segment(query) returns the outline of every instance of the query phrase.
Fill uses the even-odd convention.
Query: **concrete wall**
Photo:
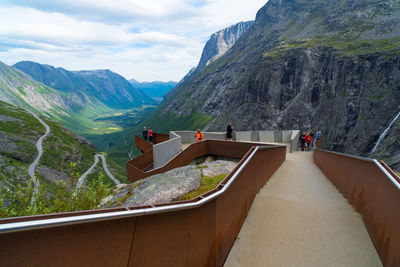
[[[153,146],[153,168],[158,168],[164,165],[165,164],[178,154],[181,150],[182,142],[182,137],[173,132],[170,132],[170,140],[157,144]]]
[[[274,131],[259,131],[259,136],[260,142],[275,142],[275,138]]]
[[[174,131],[175,134],[181,137],[182,144],[183,143],[194,143],[195,141],[195,131]]]
[[[292,132],[294,131],[291,130],[285,130],[281,131],[282,133],[282,142],[286,143],[290,143],[291,141]]]
[[[236,137],[236,141],[252,141],[251,138],[251,131],[236,131],[235,133]]]
[[[158,168],[164,165],[181,151],[182,143],[190,144],[195,142],[195,131],[170,131],[170,140],[153,146],[153,154],[154,168]],[[297,149],[300,130],[285,130],[281,131],[277,130],[274,131],[238,131],[234,132],[236,142],[237,141],[269,142],[276,142],[287,143],[289,146],[290,152],[296,151]],[[204,132],[204,139],[226,140],[226,132]]]
[[[293,152],[298,150],[299,139],[300,135],[300,130],[293,130],[291,135],[290,148],[290,153],[294,153]]]
[[[196,132],[194,131],[173,131],[182,138],[182,143],[194,143],[195,141],[195,136]],[[225,140],[226,140],[226,133],[224,132],[203,132],[204,136],[204,139]]]
[[[205,132],[204,135],[204,139],[222,140],[226,140],[227,139],[226,134],[225,132]]]

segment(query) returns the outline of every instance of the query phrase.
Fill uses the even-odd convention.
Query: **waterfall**
[[[379,144],[383,139],[386,135],[392,126],[395,121],[399,118],[400,114],[400,112],[399,112],[390,123],[389,125],[382,133],[379,137],[378,140],[375,145],[371,151],[371,154],[374,153],[377,148]]]

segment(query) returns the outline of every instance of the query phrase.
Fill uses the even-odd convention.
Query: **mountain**
[[[371,155],[371,151],[381,134],[400,109],[400,27],[400,1],[368,0],[340,0],[336,1],[308,0],[271,0],[258,11],[255,22],[236,42],[225,54],[190,77],[163,103],[159,110],[146,121],[159,125],[167,125],[172,128],[184,121],[191,121],[190,128],[205,127],[211,130],[224,130],[228,121],[232,121],[236,130],[291,129],[309,130],[318,127],[322,128],[324,141],[323,145],[326,149],[365,156],[372,156],[388,160],[393,168],[400,169],[400,160],[393,157],[399,153],[398,147],[389,145],[389,140],[399,140],[398,130],[392,129],[375,153]],[[399,127],[397,121],[393,127]]]
[[[254,21],[248,21],[246,22],[241,22],[219,31],[211,35],[210,39],[208,40],[203,49],[201,57],[197,67],[198,70],[200,70],[226,53],[234,44],[240,37],[243,33],[247,31],[249,27],[253,24]]]
[[[255,21],[248,21],[246,22],[240,22],[236,24],[232,25],[213,34],[204,46],[200,60],[197,67],[191,69],[179,83],[171,90],[166,94],[165,98],[169,98],[171,96],[182,87],[184,86],[185,82],[199,72],[206,66],[219,58],[223,55],[229,50],[245,31],[247,31],[253,23]]]
[[[133,86],[136,89],[138,89],[144,92],[153,98],[158,99],[162,99],[170,90],[176,86],[177,82],[172,81],[164,82],[159,81],[149,82],[139,82],[134,79],[129,80],[129,81]]]
[[[134,87],[123,77],[109,70],[77,71],[68,71],[62,68],[57,68],[50,66],[28,61],[23,61],[17,63],[13,66],[34,78],[34,79],[43,83],[59,91],[75,95],[81,99],[97,100],[101,103],[110,108],[117,109],[125,109],[139,107],[145,104],[155,104],[155,101],[142,91]]]
[[[36,143],[40,137],[45,133],[45,128],[32,114],[21,108],[0,101],[0,188],[7,187],[11,189],[18,184],[26,184],[30,179],[28,172],[28,167],[35,159],[37,155]],[[79,178],[94,162],[94,155],[98,153],[91,143],[82,137],[77,135],[58,123],[42,116],[41,118],[50,128],[50,132],[43,142],[43,153],[35,172],[36,177],[39,179],[40,183],[47,186],[50,193],[53,192],[57,181],[63,180],[67,185],[71,177]],[[125,170],[111,160],[107,160],[108,167],[115,177],[122,181],[126,181],[125,174]],[[112,181],[108,177],[99,163],[88,177],[89,180],[101,176],[103,177],[104,182],[111,185]],[[71,163],[76,163],[75,168],[71,167]]]

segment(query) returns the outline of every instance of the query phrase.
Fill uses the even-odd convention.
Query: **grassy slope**
[[[44,133],[44,127],[33,117],[30,114],[23,112],[19,109],[0,101],[0,115],[9,117],[11,120],[1,119],[0,122],[0,131],[2,135],[1,140],[2,145],[0,149],[0,153],[3,162],[0,165],[0,184],[3,186],[13,187],[18,183],[23,183],[29,179],[28,172],[28,168],[35,158],[37,153],[35,145],[36,140]],[[17,118],[17,121],[11,121],[13,118]]]
[[[49,119],[43,118],[44,121],[50,126],[51,130],[49,136],[43,141],[43,154],[38,167],[46,167],[52,174],[47,177],[38,174],[40,180],[49,187],[50,191],[54,190],[55,181],[62,178],[61,176],[69,178],[73,176],[78,177],[86,171],[94,162],[94,156],[97,152],[95,148],[86,141],[60,124]],[[6,185],[13,186],[17,183],[24,183],[30,179],[27,173],[27,168],[33,161],[37,154],[35,144],[37,140],[44,132],[44,127],[32,116],[21,109],[0,102],[0,114],[9,116],[18,119],[18,121],[0,121],[0,131],[5,132],[8,139],[17,140],[12,142],[16,144],[18,149],[9,153],[4,151],[0,151],[5,164],[1,168],[0,175],[1,179],[0,182]],[[107,161],[109,169],[114,175],[118,179],[122,182],[126,182],[126,170],[109,159]],[[105,174],[100,163],[91,176],[92,179],[102,174],[104,182],[111,185],[112,181]],[[5,170],[11,166],[14,168],[15,176]],[[76,169],[71,169],[71,162],[76,162]],[[57,176],[57,172],[63,173],[66,175]]]

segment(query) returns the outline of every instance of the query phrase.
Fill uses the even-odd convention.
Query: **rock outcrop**
[[[151,205],[170,202],[182,195],[192,191],[199,187],[203,176],[214,177],[223,174],[228,174],[235,168],[236,163],[228,161],[218,160],[198,165],[190,165],[173,169],[167,172],[149,177],[129,185],[121,185],[117,186],[113,194],[104,201],[104,207],[121,207],[138,206]]]
[[[244,32],[246,32],[255,21],[248,21],[246,22],[240,22],[217,32],[211,35],[210,39],[208,40],[203,49],[201,57],[197,67],[192,68],[176,86],[165,95],[165,99],[170,97],[181,88],[185,86],[186,82],[188,81],[198,73],[205,67],[222,56],[231,48]]]
[[[219,31],[211,35],[210,39],[206,43],[204,48],[198,65],[196,69],[199,71],[212,62],[216,60],[226,53],[235,43],[240,37],[243,33],[247,31],[249,27],[253,24],[254,21],[249,21],[245,22],[241,22]]]

